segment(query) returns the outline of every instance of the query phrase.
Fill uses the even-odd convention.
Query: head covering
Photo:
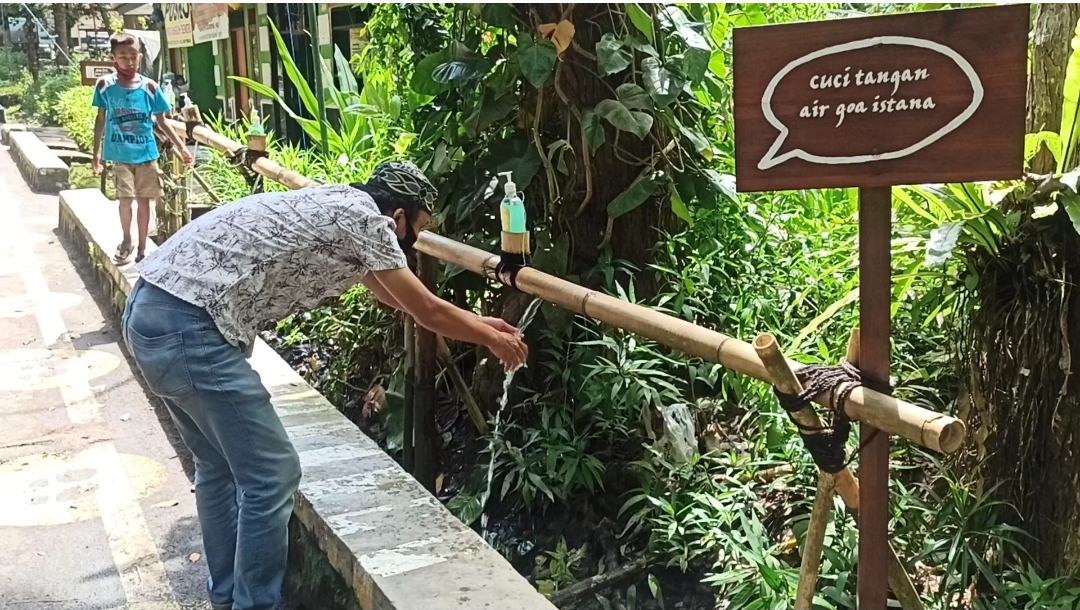
[[[410,162],[385,162],[376,167],[366,184],[394,193],[411,198],[419,202],[424,209],[430,213],[438,193],[436,188],[427,178],[420,169]]]

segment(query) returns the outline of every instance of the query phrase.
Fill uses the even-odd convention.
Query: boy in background
[[[150,215],[150,200],[161,196],[162,190],[157,162],[159,154],[153,131],[155,123],[181,154],[185,163],[191,166],[195,160],[167,121],[164,113],[171,109],[156,82],[136,72],[142,58],[138,40],[130,33],[120,32],[110,38],[110,58],[114,63],[115,73],[100,78],[96,84],[92,105],[99,109],[94,134],[93,169],[98,175],[104,168],[102,160],[113,163],[123,239],[113,258],[120,265],[128,263],[134,250],[131,236],[132,200],[138,203],[138,248],[135,261],[140,262],[145,255]]]

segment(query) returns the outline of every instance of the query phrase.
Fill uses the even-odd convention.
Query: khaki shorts
[[[114,164],[113,166],[116,195],[118,199],[153,199],[161,196],[162,190],[157,160],[139,164]]]

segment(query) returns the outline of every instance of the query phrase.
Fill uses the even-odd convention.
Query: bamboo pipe
[[[631,304],[549,275],[526,266],[517,273],[516,282],[519,289],[569,310],[630,331],[735,371],[769,383],[770,377],[750,344],[651,309]],[[866,422],[887,433],[903,437],[924,446],[945,453],[951,453],[959,447],[965,434],[964,424],[957,419],[925,409],[860,386],[852,392],[846,403],[846,411],[851,419]],[[494,269],[499,260],[498,256],[427,231],[421,231],[415,249],[441,260],[496,280]],[[252,166],[256,172],[294,189],[307,187],[317,183],[266,158],[260,158]],[[234,153],[242,145],[203,126],[196,126],[191,133],[195,139],[226,153]],[[831,407],[832,397],[828,393],[814,400],[824,406]],[[804,365],[789,360],[789,366],[796,371]],[[186,128],[183,123],[171,121],[175,129]]]
[[[764,333],[755,338],[754,347],[761,356],[761,360],[774,372],[778,381],[776,387],[782,392],[789,393],[798,382],[790,367],[783,366],[788,362],[781,352],[774,336],[769,333]],[[905,610],[922,610],[923,606],[914,585],[903,566],[895,550],[890,543],[889,552],[888,582],[895,596]],[[859,521],[859,484],[849,468],[845,468],[834,475],[835,491],[841,496],[847,510],[851,514],[857,525]],[[791,415],[800,425],[813,428],[822,428],[822,423],[817,413],[812,409],[802,409]],[[859,336],[857,328],[851,335],[848,348],[848,360],[857,365],[857,356]]]
[[[629,303],[544,273],[526,266],[517,273],[516,282],[518,288],[574,312],[655,340],[668,346],[769,383],[772,377],[751,344],[654,310]],[[964,424],[955,418],[919,407],[864,387],[857,387],[846,401],[846,411],[852,419],[869,423],[890,434],[902,436],[919,444],[944,453],[951,453],[958,448],[964,437]],[[493,279],[498,256],[424,230],[416,243],[417,250]],[[814,400],[823,406],[832,407],[832,395],[824,394]],[[791,370],[799,370],[804,365],[788,360]]]

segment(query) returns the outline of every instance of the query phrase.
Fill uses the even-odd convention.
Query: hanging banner
[[[225,39],[229,36],[228,7],[227,3],[199,3],[191,5],[191,16],[193,27],[193,38],[195,44]]]
[[[163,8],[167,43],[169,48],[182,48],[194,46],[191,16],[191,3],[163,3]]]
[[[734,29],[734,76],[736,183],[739,192],[836,187],[866,187],[943,182],[961,182],[1021,178],[1023,169],[1029,13],[1029,5],[1005,5]]]

